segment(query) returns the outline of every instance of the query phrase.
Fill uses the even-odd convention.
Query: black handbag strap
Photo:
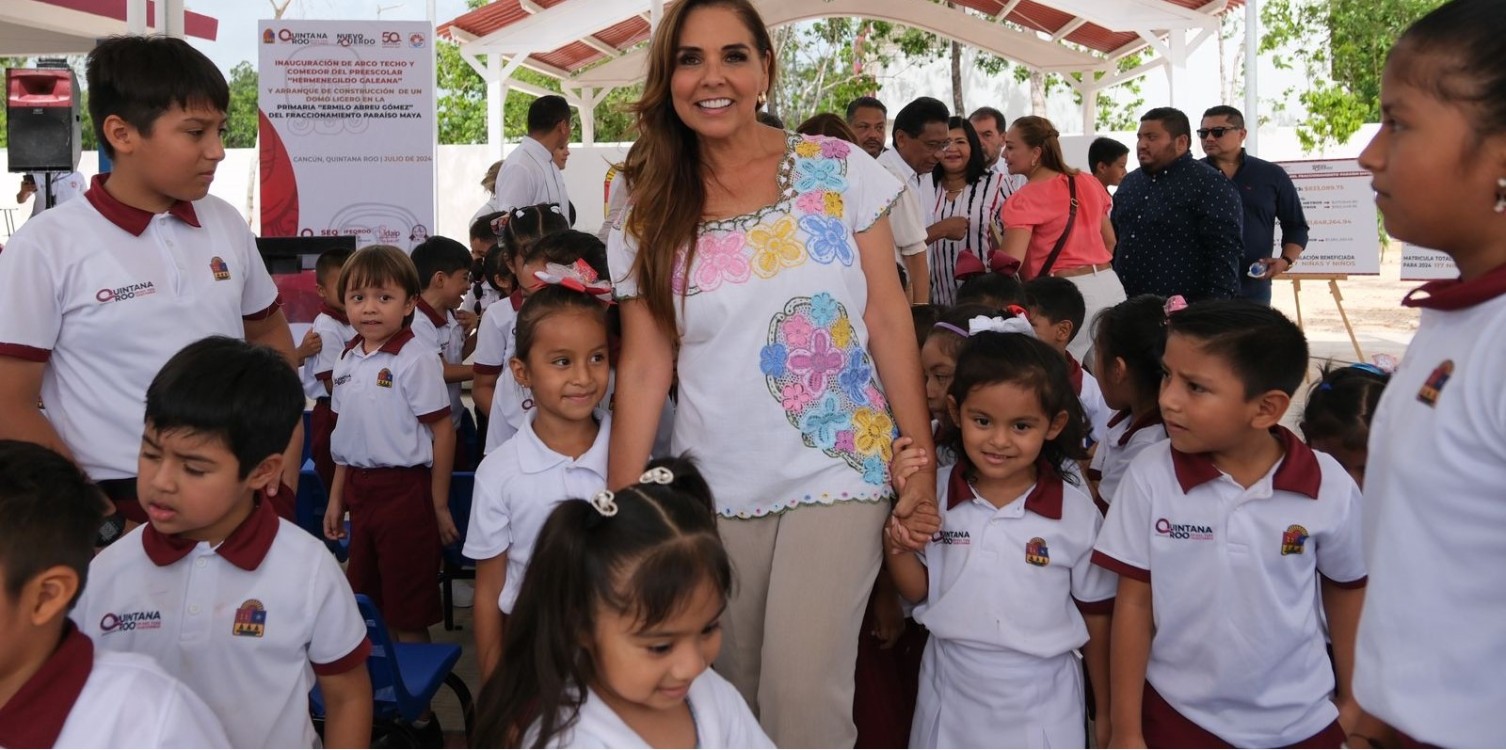
[[[1036,277],[1049,276],[1050,272],[1058,258],[1074,226],[1078,205],[1076,186],[1074,176],[1065,174],[1068,180],[1069,188],[1069,212],[1066,224],[1062,233],[1040,270]]]

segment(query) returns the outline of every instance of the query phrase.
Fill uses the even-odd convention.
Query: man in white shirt
[[[884,159],[884,135],[887,124],[887,108],[877,99],[865,96],[853,100],[847,107],[847,123],[858,135],[858,145],[877,159],[897,178],[906,183],[907,187],[891,209],[890,216],[896,250],[896,260],[904,271],[909,298],[912,304],[927,304],[929,300],[929,273],[927,261],[926,227],[929,222],[925,207],[929,205],[910,184],[915,176],[914,171],[900,161]],[[901,164],[903,168],[896,168],[896,163]]]
[[[950,114],[945,104],[931,97],[919,97],[897,112],[893,126],[892,146],[877,158],[893,174],[903,182],[921,206],[921,219],[926,228],[925,241],[927,245],[941,239],[959,240],[965,237],[969,227],[967,216],[956,216],[934,221],[929,208],[935,205],[935,189],[932,173],[948,143]]]
[[[570,107],[564,98],[555,95],[537,98],[529,108],[527,122],[529,133],[509,155],[497,176],[494,195],[482,212],[505,211],[545,203],[557,204],[563,216],[570,216],[570,204],[563,175],[555,161],[555,151],[568,145],[572,126]]]

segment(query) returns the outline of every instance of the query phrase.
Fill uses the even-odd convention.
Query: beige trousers
[[[732,561],[735,584],[724,622],[724,641],[716,670],[738,688],[777,747],[852,748],[857,740],[852,714],[855,665],[862,618],[881,559],[881,529],[890,511],[890,504],[851,501],[830,506],[812,505],[757,519],[721,519],[718,525]]]

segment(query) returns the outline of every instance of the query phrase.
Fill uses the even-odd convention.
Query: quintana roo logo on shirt
[[[772,398],[784,409],[789,423],[799,431],[803,444],[841,461],[862,475],[865,483],[880,486],[889,484],[888,463],[896,430],[884,395],[880,390],[872,361],[860,342],[844,306],[824,291],[811,297],[793,297],[770,322],[767,343],[760,352],[759,365]]]
[[[236,636],[260,638],[264,636],[267,613],[262,603],[255,599],[248,599],[235,612],[232,634]]]
[[[390,388],[392,387],[393,381],[391,370],[387,368],[382,368],[377,374],[377,384],[379,387]]]
[[[1045,539],[1038,537],[1034,537],[1027,542],[1025,548],[1025,555],[1027,563],[1031,565],[1043,567],[1049,565],[1050,561],[1049,549]]]
[[[216,280],[219,281],[229,280],[231,276],[228,265],[218,256],[214,256],[210,262],[210,268]]]
[[[1289,526],[1282,536],[1281,555],[1299,555],[1304,553],[1305,544],[1309,538],[1309,533],[1303,526],[1294,524]]]
[[[1454,364],[1451,359],[1442,362],[1434,369],[1419,391],[1417,398],[1421,402],[1431,407],[1435,406],[1441,392],[1453,374]]]

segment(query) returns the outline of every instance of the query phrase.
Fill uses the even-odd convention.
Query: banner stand
[[[1326,281],[1356,355],[1356,362],[1365,362],[1366,360],[1354,330],[1342,303],[1343,297],[1338,283],[1348,279],[1348,274],[1283,274],[1279,279],[1292,281],[1293,287],[1298,329],[1305,330],[1300,298],[1303,280]]]

